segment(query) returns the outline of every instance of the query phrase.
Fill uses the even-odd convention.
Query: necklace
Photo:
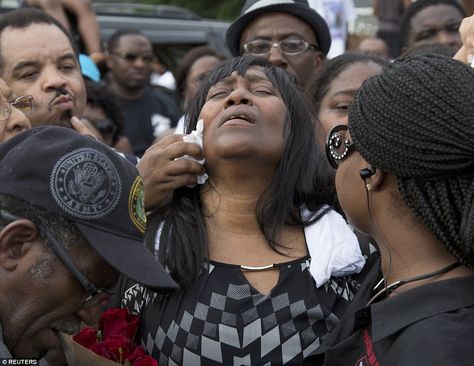
[[[456,262],[451,264],[436,271],[432,272],[422,275],[414,276],[406,279],[398,280],[391,284],[383,288],[379,291],[367,302],[366,306],[372,304],[375,300],[379,298],[380,295],[386,292],[388,296],[389,292],[393,292],[401,286],[409,283],[437,276],[448,272],[462,265],[460,264],[462,263]],[[374,291],[385,281],[382,278],[376,285],[373,290]]]

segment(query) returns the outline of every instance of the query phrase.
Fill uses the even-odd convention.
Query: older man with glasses
[[[23,132],[0,145],[0,300],[0,359],[19,358],[38,359],[45,357],[56,366],[61,353],[59,331],[72,334],[78,331],[81,323],[94,324],[98,321],[102,305],[108,301],[108,290],[113,287],[121,273],[152,289],[175,288],[175,284],[143,244],[143,234],[146,229],[143,186],[136,167],[94,138],[79,135],[70,129],[54,126],[42,126]]]
[[[226,33],[227,43],[231,52],[235,56],[245,53],[259,57],[263,57],[273,64],[283,68],[295,76],[301,87],[305,88],[315,70],[320,67],[328,52],[331,44],[331,38],[328,26],[324,19],[313,9],[309,6],[307,0],[247,0],[239,16],[229,27]]]

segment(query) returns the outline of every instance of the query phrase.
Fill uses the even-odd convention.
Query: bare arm
[[[99,26],[96,17],[96,15],[92,7],[90,0],[60,0],[63,7],[74,14],[77,19],[79,33],[89,55],[96,53],[100,53],[102,51]]]
[[[373,0],[373,8],[374,14],[375,16],[379,16],[380,10],[380,0]]]

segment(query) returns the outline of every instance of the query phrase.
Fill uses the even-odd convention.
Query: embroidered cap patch
[[[112,211],[119,201],[121,192],[121,184],[117,170],[108,158],[103,154],[95,150],[88,148],[82,148],[68,153],[58,160],[53,169],[50,180],[50,189],[53,197],[58,205],[70,215],[80,219],[97,219],[106,215]]]
[[[129,214],[132,221],[137,228],[142,234],[145,233],[147,223],[146,218],[145,206],[144,201],[144,188],[143,183],[140,177],[137,177],[134,182],[130,191],[128,204]]]

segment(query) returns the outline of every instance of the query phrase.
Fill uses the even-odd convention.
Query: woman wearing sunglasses
[[[395,62],[380,74],[367,80],[359,91],[349,115],[349,126],[336,126],[328,136],[327,151],[329,162],[337,169],[336,186],[340,203],[353,225],[373,237],[379,245],[382,258],[383,283],[376,284],[366,306],[358,311],[335,333],[336,343],[326,354],[325,365],[458,365],[472,365],[474,361],[474,271],[474,69],[444,56],[431,55],[409,58]]]

